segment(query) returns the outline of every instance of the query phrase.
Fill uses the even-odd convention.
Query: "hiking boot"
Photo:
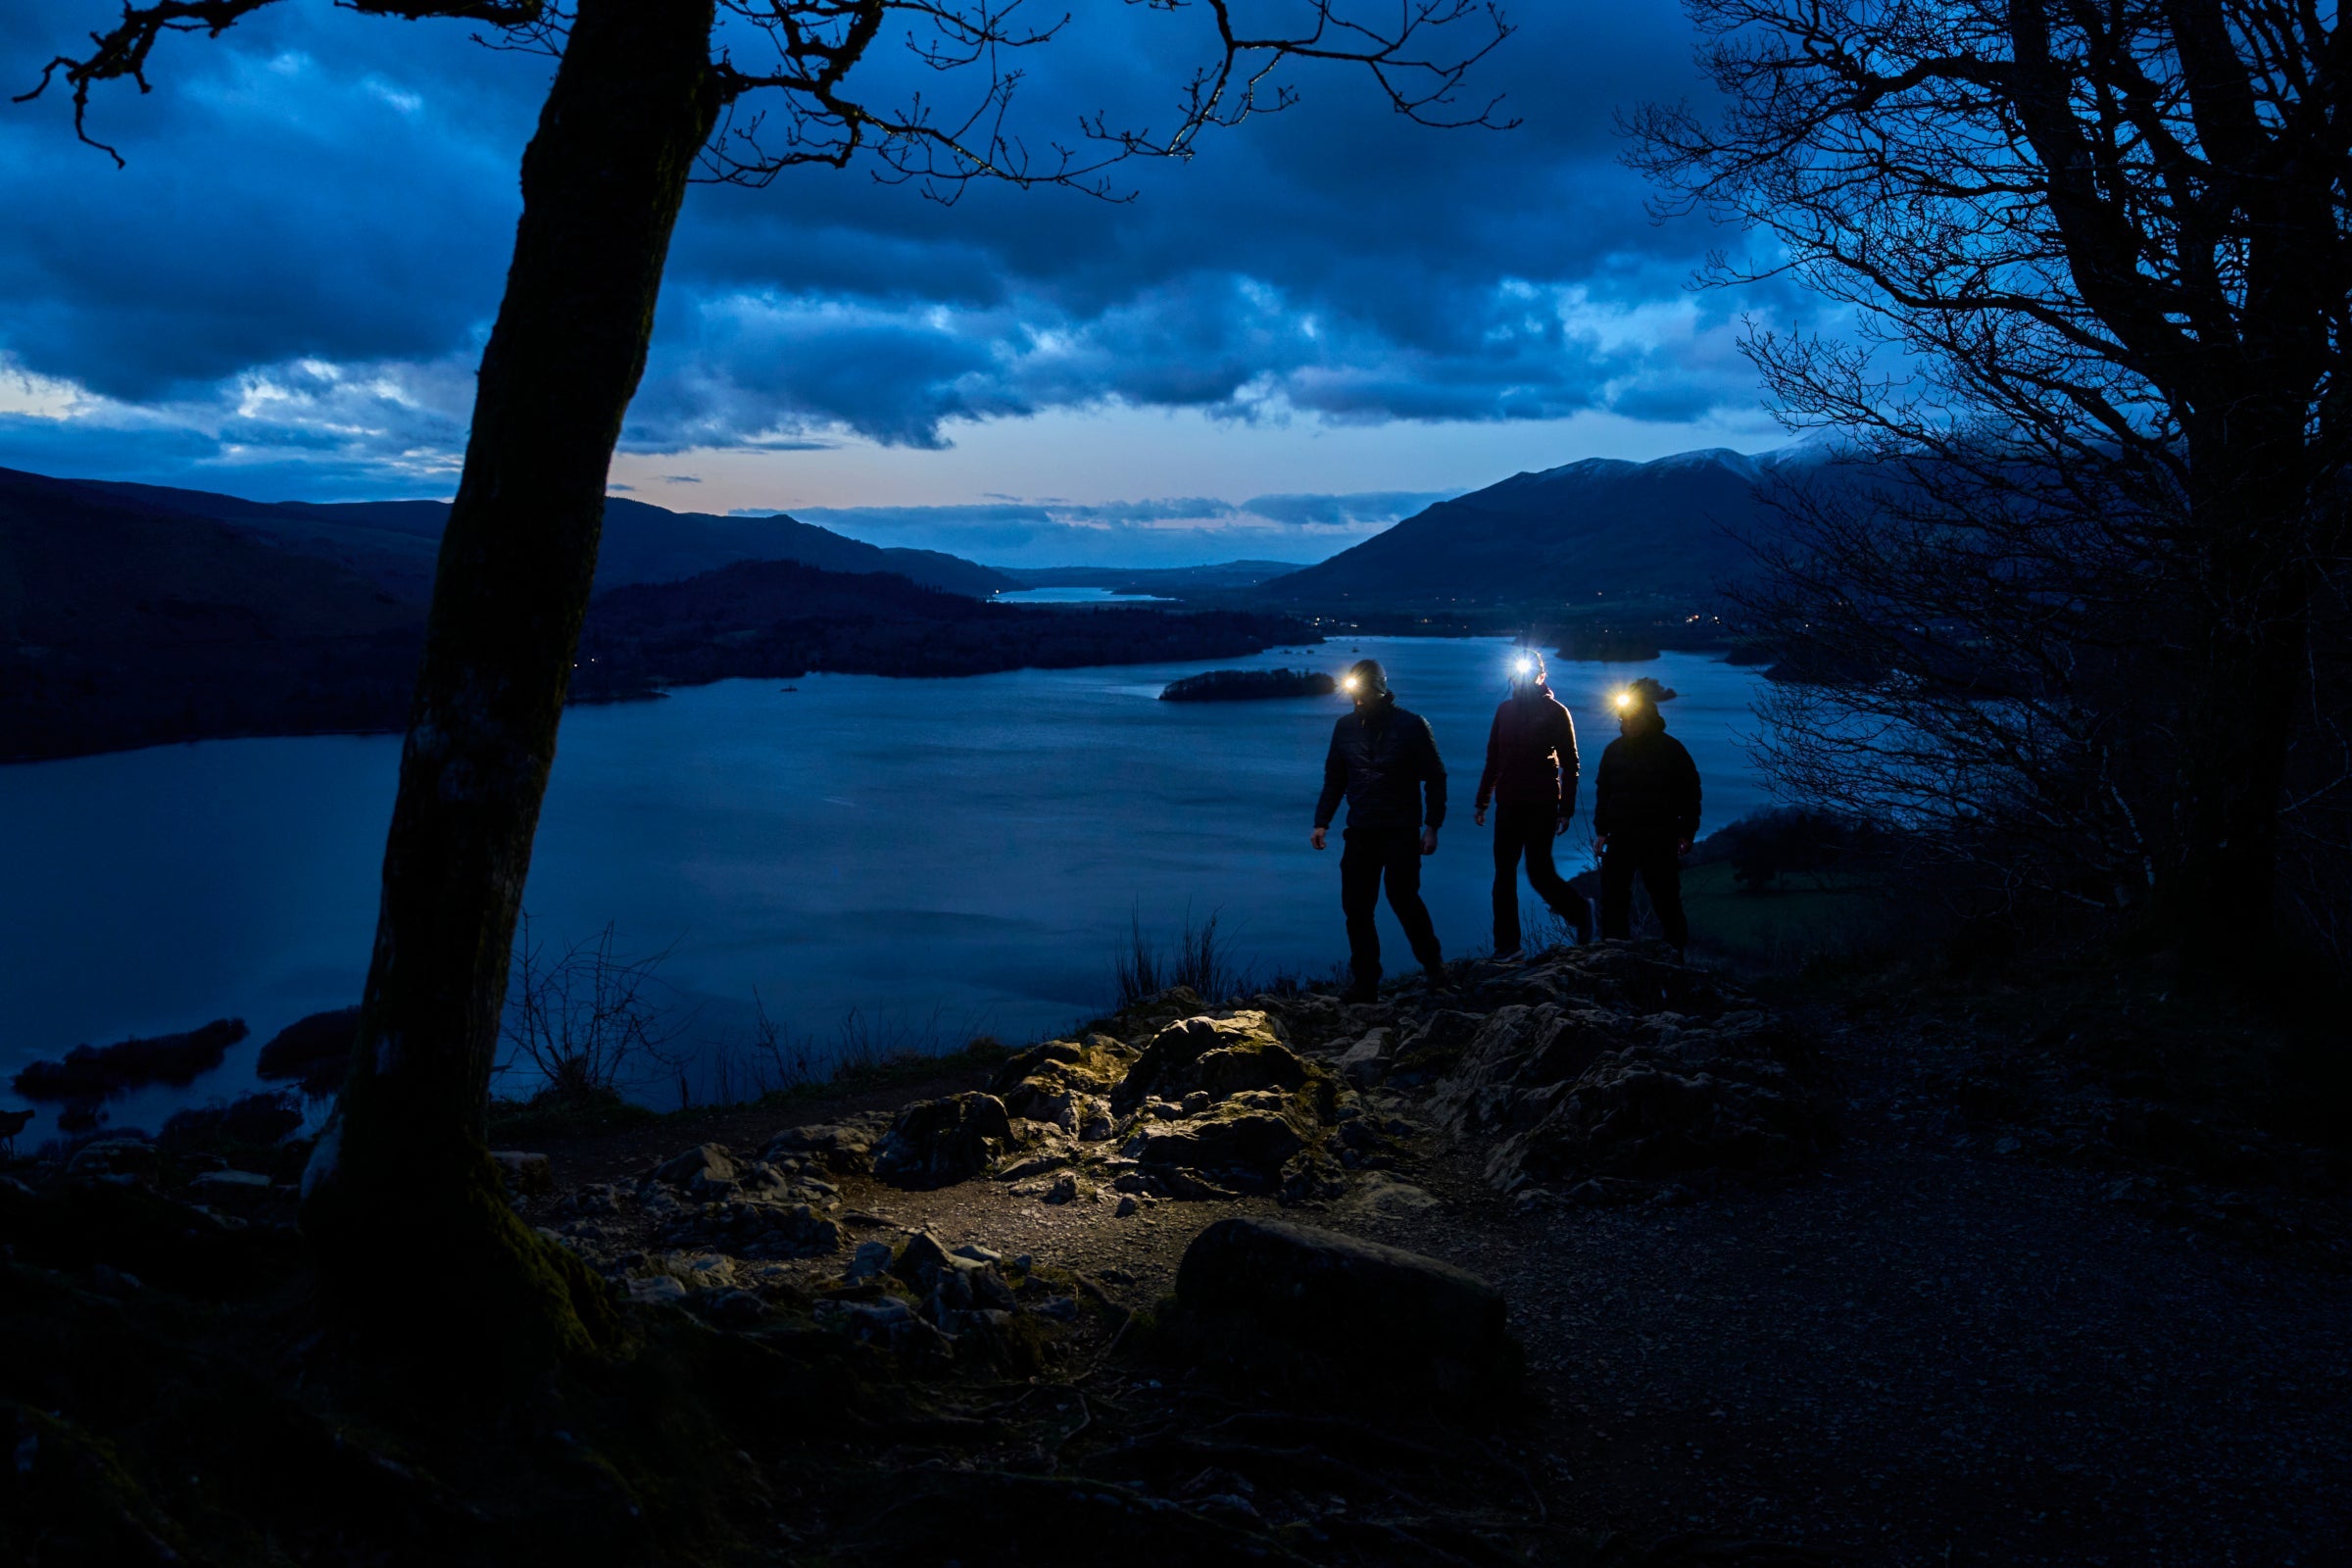
[[[1427,988],[1433,992],[1450,990],[1450,983],[1446,966],[1442,962],[1425,966],[1424,971]]]

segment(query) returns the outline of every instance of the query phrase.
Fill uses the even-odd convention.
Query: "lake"
[[[1343,667],[1356,657],[1381,658],[1403,704],[1429,716],[1452,775],[1455,806],[1424,889],[1449,956],[1488,946],[1489,836],[1469,819],[1489,718],[1503,690],[1509,645],[1497,639],[1360,638],[1241,660],[923,680],[833,675],[684,688],[663,701],[570,710],[545,808],[525,905],[540,935],[563,944],[612,925],[621,954],[669,953],[661,972],[702,1054],[689,1089],[709,1095],[710,1052],[747,1035],[754,993],[822,1058],[850,1026],[881,1041],[955,1046],[976,1032],[1023,1042],[1102,1010],[1132,914],[1159,941],[1213,912],[1238,958],[1257,971],[1325,975],[1344,959],[1336,850],[1317,856],[1306,840],[1337,698],[1167,705],[1155,699],[1165,681],[1211,667]],[[357,1001],[369,950],[399,743],[388,735],[219,741],[0,768],[0,1082],[34,1057],[235,1015],[255,1032],[195,1091],[137,1094],[111,1104],[112,1125],[156,1127],[172,1105],[247,1092],[259,1044],[300,1015]],[[1634,673],[1655,674],[1683,694],[1664,710],[1703,770],[1709,828],[1768,805],[1740,746],[1759,675],[1690,654],[1632,666],[1559,663],[1554,685],[1579,719],[1588,784],[1612,726],[1602,718],[1604,693]],[[1410,969],[1401,938],[1383,909],[1392,971]],[[1560,858],[1568,872],[1587,865],[1581,820]],[[637,1090],[649,1102],[676,1104],[679,1090],[668,1079]]]
[[[1166,596],[1118,592],[1110,588],[1060,586],[1013,590],[1000,590],[992,596],[993,603],[1013,605],[1097,606],[1175,603]]]

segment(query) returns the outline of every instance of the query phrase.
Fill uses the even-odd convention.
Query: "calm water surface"
[[[747,1032],[753,994],[823,1054],[851,1013],[879,1034],[956,1044],[974,1031],[1026,1040],[1102,1009],[1132,911],[1160,939],[1213,911],[1238,956],[1257,970],[1325,974],[1346,956],[1337,904],[1337,848],[1319,857],[1305,843],[1337,698],[1224,704],[1159,704],[1160,686],[1210,662],[925,679],[813,675],[796,685],[741,680],[680,691],[662,702],[570,710],[546,805],[526,903],[541,933],[564,942],[614,925],[621,952],[672,951],[662,970],[703,1049]],[[303,1013],[355,1002],[366,970],[399,742],[379,737],[218,741],[0,770],[0,1076],[71,1047],[243,1016],[255,1034],[190,1095],[135,1095],[111,1106],[114,1124],[155,1126],[172,1103],[244,1092],[259,1043]],[[1488,944],[1489,834],[1469,821],[1488,719],[1502,691],[1508,647],[1497,640],[1360,639],[1221,662],[1229,668],[1383,659],[1403,704],[1430,716],[1452,774],[1456,807],[1424,881],[1442,940],[1458,956]],[[1705,774],[1710,827],[1767,804],[1740,747],[1756,674],[1688,655],[1635,666],[1560,664],[1554,683],[1580,721],[1588,780],[1608,735],[1602,694],[1632,673],[1655,673],[1683,694],[1665,711]],[[1393,967],[1406,967],[1401,937],[1383,913]],[[1581,819],[1563,867],[1586,864]],[[674,1104],[666,1081],[642,1096]]]
[[[1174,603],[1168,597],[1144,594],[1121,593],[1108,588],[1058,586],[1016,590],[1001,590],[992,596],[995,603],[1020,605],[1114,605]]]

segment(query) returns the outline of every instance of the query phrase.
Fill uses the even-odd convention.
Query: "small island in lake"
[[[1160,693],[1160,700],[1179,702],[1233,701],[1330,695],[1338,688],[1334,676],[1324,672],[1284,668],[1261,670],[1227,669],[1210,671],[1170,682]]]

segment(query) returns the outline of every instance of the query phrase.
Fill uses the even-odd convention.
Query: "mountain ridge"
[[[1776,537],[1780,519],[1759,489],[1782,472],[1818,462],[1819,449],[1799,444],[1755,455],[1712,447],[1642,462],[1599,457],[1519,473],[1425,510],[1321,563],[1256,585],[1253,601],[1286,607],[1403,609],[1554,607],[1584,610],[1633,601],[1698,603],[1751,567],[1749,541]]]
[[[741,561],[791,560],[834,572],[891,572],[930,588],[980,598],[1022,586],[1016,577],[944,552],[870,545],[780,513],[756,517],[670,511],[625,497],[608,497],[595,584],[597,592],[633,583],[678,580]],[[418,605],[428,599],[439,545],[451,503],[431,500],[350,502],[258,502],[220,493],[122,481],[62,478],[0,468],[0,479],[33,479],[120,499],[157,511],[206,519],[263,538],[277,549],[336,562]]]

